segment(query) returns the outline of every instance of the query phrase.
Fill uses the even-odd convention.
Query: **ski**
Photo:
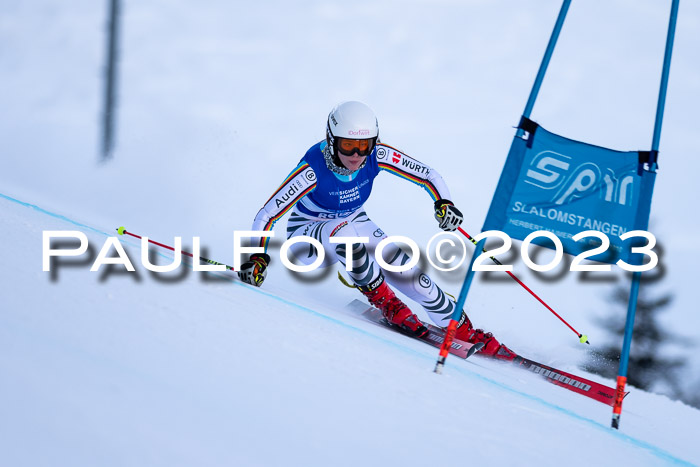
[[[399,328],[390,324],[383,316],[381,311],[356,299],[346,307],[356,313],[358,313],[365,319],[371,322],[425,343],[437,348],[440,348],[444,340],[445,332],[441,328],[424,322],[423,324],[428,328],[428,333],[420,337],[410,336],[406,334]],[[450,349],[451,354],[463,359],[468,358],[483,347],[483,343],[474,344],[454,339]]]
[[[506,360],[500,360],[504,363],[510,363],[518,368],[529,371],[542,377],[548,382],[610,406],[614,405],[616,389],[579,376],[548,366],[518,355],[511,363]],[[383,327],[388,328],[405,335],[400,329],[389,324],[383,317],[381,311],[356,299],[347,305],[348,309],[367,320]],[[455,339],[450,350],[450,354],[465,359],[478,352],[484,345],[483,343],[473,344]],[[444,339],[444,330],[436,326],[424,322],[429,331],[425,336],[419,337],[408,336],[424,342],[436,348],[440,348]],[[490,356],[480,355],[493,360],[499,360]]]
[[[543,377],[549,382],[610,406],[614,406],[615,396],[615,389],[593,381],[544,365],[523,357],[519,356],[514,359],[512,363],[518,367],[530,371]]]

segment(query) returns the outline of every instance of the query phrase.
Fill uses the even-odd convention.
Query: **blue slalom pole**
[[[665,53],[656,114],[654,130],[652,142],[652,151],[658,151],[662,125],[663,116],[665,108],[665,104],[667,88],[670,70],[670,66],[676,26],[679,4],[679,0],[673,0],[667,36]]]
[[[523,116],[529,119],[544,78],[555,47],[561,30],[570,5],[571,0],[564,0],[544,55],[524,111]],[[518,129],[516,136],[522,136],[524,132],[522,129]]]
[[[449,351],[461,314],[474,274],[472,267],[476,258],[483,250],[485,239],[478,243],[470,264],[467,274],[458,298],[452,318],[447,328],[445,338],[441,347],[440,354],[434,370],[437,373],[441,373],[443,367]],[[542,61],[525,108],[523,115],[529,118],[544,78],[567,13],[572,0],[564,0]],[[519,128],[516,136],[522,136],[524,132]]]
[[[617,380],[616,399],[613,408],[613,413],[611,425],[614,429],[619,429],[620,418],[622,409],[622,402],[625,394],[629,357],[639,289],[641,278],[641,272],[634,272],[631,285],[622,351]],[[672,0],[672,4],[670,17],[658,100],[652,144],[652,156],[649,170],[654,173],[657,169],[657,159],[666,96],[677,17],[679,4],[679,0]]]
[[[458,321],[461,317],[462,310],[465,304],[466,300],[474,275],[473,265],[477,257],[484,251],[484,246],[486,241],[486,237],[477,243],[474,253],[471,259],[468,271],[457,301],[452,317],[453,320]]]

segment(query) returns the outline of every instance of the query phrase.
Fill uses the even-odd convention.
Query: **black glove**
[[[240,280],[247,283],[258,287],[261,286],[266,277],[267,272],[265,272],[270,261],[270,256],[263,253],[259,254],[257,253],[251,255],[248,261],[242,264],[238,274]]]
[[[435,217],[439,224],[440,228],[446,231],[454,231],[463,223],[463,216],[460,210],[455,207],[451,201],[444,199],[440,199],[435,202]]]

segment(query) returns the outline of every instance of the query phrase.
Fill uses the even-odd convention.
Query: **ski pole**
[[[554,310],[516,276],[511,271],[505,271],[509,275],[543,305],[551,312],[579,337],[579,341],[582,343],[591,344],[588,340],[588,336],[580,333],[575,329]],[[460,227],[457,229],[468,239],[477,246],[477,242],[464,230]],[[490,258],[496,265],[503,265],[498,259],[491,255]],[[485,254],[486,251],[483,247],[482,250]]]
[[[229,270],[234,271],[234,268],[228,265],[211,260],[200,256],[197,258],[201,261],[214,265],[221,265],[225,266]],[[123,226],[116,229],[119,235],[128,235],[140,239],[143,237],[128,231]],[[148,242],[161,247],[175,252],[174,248],[165,244],[154,241],[149,238]],[[195,259],[193,254],[183,250],[181,250],[181,253],[186,255]]]

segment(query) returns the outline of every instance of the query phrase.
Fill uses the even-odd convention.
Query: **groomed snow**
[[[187,247],[199,235],[210,259],[232,264],[232,230],[248,230],[258,209],[312,144],[324,137],[324,118],[335,103],[350,99],[366,101],[378,114],[382,139],[437,169],[445,178],[472,234],[478,233],[561,2],[376,1],[340,2],[124,1],[120,48],[117,148],[112,161],[98,165],[107,2],[1,1],[0,7],[0,285],[0,465],[421,465],[447,462],[460,465],[700,465],[700,451],[694,431],[700,426],[699,410],[630,387],[619,432],[609,429],[611,409],[497,362],[449,360],[444,376],[432,374],[437,350],[365,322],[342,309],[359,295],[334,279],[335,271],[295,277],[282,267],[274,241],[271,271],[261,290],[245,286],[229,277],[181,271],[168,281],[142,269],[138,243],[121,237],[138,272],[90,272],[90,255],[62,261],[53,274],[40,269],[43,230],[80,230],[89,236],[92,258],[119,225],[167,244],[180,235]],[[532,117],[548,129],[572,138],[617,149],[649,149],[670,1],[574,1]],[[695,346],[700,320],[695,274],[700,255],[697,244],[697,129],[700,4],[681,3],[650,229],[663,245],[664,279],[653,292],[672,291],[676,299],[661,323],[688,338],[682,346],[662,351],[690,358],[685,388],[698,387],[700,366]],[[523,355],[576,374],[587,350],[568,329],[515,284],[478,278],[466,302],[471,319]],[[605,300],[612,287],[629,282],[620,271],[589,281],[568,272],[544,281],[516,260],[516,273],[598,346],[609,338],[595,321],[614,310]],[[366,211],[387,233],[410,236],[423,247],[437,230],[427,194],[385,173],[377,181]],[[459,291],[465,267],[451,274],[430,272],[453,295]]]
[[[567,465],[690,465],[700,463],[700,452],[691,429],[700,425],[700,411],[662,397],[633,389],[626,401],[620,432],[608,428],[611,408],[550,384],[538,377],[483,358],[464,361],[451,357],[442,377],[431,372],[438,352],[432,348],[361,320],[338,307],[349,300],[336,290],[322,289],[312,298],[273,287],[254,289],[222,275],[204,280],[201,273],[190,272],[167,283],[142,268],[138,243],[122,240],[138,272],[126,273],[121,266],[90,273],[90,265],[109,234],[109,226],[90,226],[2,197],[0,205],[4,251],[0,280],[4,289],[0,328],[0,456],[3,465],[423,465],[430,463],[490,462],[494,465],[551,465],[566,459]],[[42,231],[77,230],[87,233],[92,251],[78,258],[61,258],[52,273],[40,271]]]

